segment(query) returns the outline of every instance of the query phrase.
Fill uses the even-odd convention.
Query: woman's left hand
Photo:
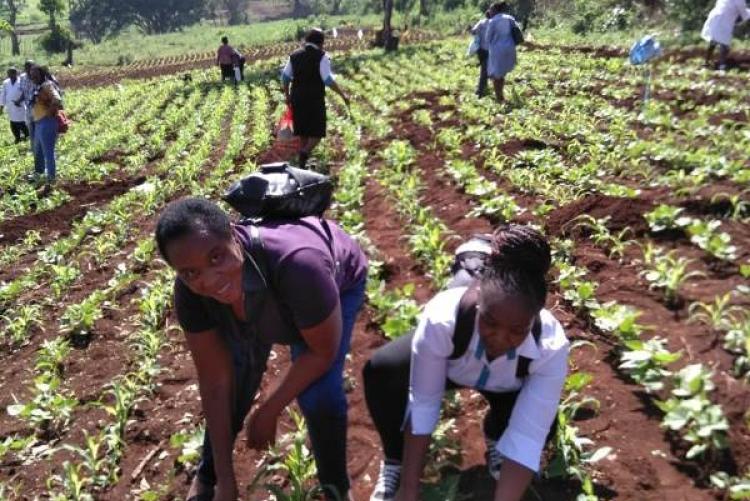
[[[257,410],[253,412],[247,424],[246,433],[247,444],[249,448],[260,450],[265,450],[275,442],[278,414],[263,405],[261,405]]]

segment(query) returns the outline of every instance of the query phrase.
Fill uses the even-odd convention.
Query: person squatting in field
[[[546,275],[551,263],[550,246],[541,234],[528,226],[506,225],[497,229],[489,243],[459,248],[457,263],[484,255],[481,266],[463,266],[447,289],[428,302],[413,333],[390,342],[375,352],[363,370],[367,405],[381,439],[385,456],[371,501],[415,501],[419,499],[419,482],[431,436],[438,423],[442,398],[446,389],[474,388],[490,403],[483,428],[487,449],[486,456],[489,472],[497,480],[494,500],[512,501],[521,499],[535,472],[539,472],[542,450],[551,436],[568,365],[569,344],[562,327],[549,310],[544,309],[547,294]]]
[[[207,426],[201,461],[187,497],[193,501],[234,501],[238,496],[232,457],[234,441],[255,398],[273,344],[290,345],[292,364],[281,382],[265,401],[256,405],[245,429],[249,447],[261,450],[274,443],[279,415],[295,397],[304,415],[321,484],[329,499],[347,499],[350,485],[346,465],[347,407],[342,373],[356,317],[364,301],[367,260],[359,245],[333,222],[313,217],[265,222],[256,227],[231,223],[227,214],[206,199],[188,198],[171,203],[160,215],[155,236],[161,255],[176,272],[174,299],[176,313],[197,371],[200,395]]]
[[[719,70],[725,70],[727,66],[727,60],[733,35],[734,28],[737,21],[746,21],[750,20],[750,11],[745,0],[717,0],[716,4],[709,14],[707,19],[704,24],[701,37],[709,43],[706,54],[706,59],[705,64],[709,66],[716,46],[719,45],[720,49]]]
[[[331,69],[331,61],[329,56],[323,49],[325,38],[324,33],[318,29],[312,29],[307,33],[303,47],[292,53],[281,74],[283,90],[287,104],[291,106],[293,114],[293,125],[294,135],[300,137],[299,167],[305,168],[311,152],[326,134],[325,88],[329,87],[335,92],[340,95],[348,106],[349,100],[336,81]]]

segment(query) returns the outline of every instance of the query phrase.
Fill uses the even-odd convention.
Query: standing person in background
[[[240,77],[240,81],[244,81],[244,68],[246,61],[245,56],[238,50],[234,49],[233,54],[233,65],[236,66],[239,70]]]
[[[3,83],[0,93],[0,110],[4,109],[7,110],[10,121],[10,127],[16,143],[18,143],[29,138],[29,131],[26,122],[26,109],[22,97],[22,93],[21,83],[18,77],[18,70],[14,67],[10,67],[7,73],[8,77]]]
[[[37,89],[30,76],[31,69],[35,64],[33,60],[27,60],[24,64],[24,73],[22,73],[20,77],[21,97],[14,103],[20,107],[22,103],[26,110],[26,123],[29,130],[29,134],[32,144],[32,150],[33,152],[34,123],[32,113],[32,105],[31,103]],[[29,176],[29,181],[34,181],[35,177],[32,173]]]
[[[35,170],[34,174],[38,183],[46,173],[45,185],[40,194],[45,195],[51,191],[56,179],[56,166],[55,149],[58,133],[57,112],[63,108],[61,96],[57,86],[52,79],[47,68],[35,65],[30,69],[30,77],[37,89],[32,100],[32,115],[34,126],[33,147]]]
[[[488,49],[488,77],[493,80],[496,99],[501,104],[504,100],[504,92],[505,76],[516,66],[516,45],[512,33],[514,26],[517,26],[515,19],[509,13],[510,9],[507,1],[494,4],[490,9],[491,17],[488,23],[485,36]]]
[[[234,80],[233,58],[235,51],[235,49],[229,45],[228,37],[225,36],[221,38],[222,45],[217,49],[217,63],[221,70],[221,81],[231,80],[230,81]]]
[[[477,51],[477,55],[480,65],[480,75],[476,91],[477,97],[483,97],[486,93],[488,76],[487,75],[488,45],[487,47],[485,34],[488,23],[491,16],[488,8],[484,14],[484,18],[477,22],[475,26],[472,28],[471,33],[476,37],[479,42],[479,48]]]
[[[348,106],[350,101],[336,82],[332,73],[330,56],[323,51],[324,33],[319,29],[312,29],[306,35],[303,47],[292,53],[282,72],[283,91],[287,102],[292,107],[294,135],[300,137],[299,166],[305,168],[311,152],[326,134],[325,88],[329,87],[335,92],[340,95]]]
[[[717,0],[716,4],[709,14],[702,31],[702,38],[710,43],[707,49],[705,65],[710,66],[713,53],[718,44],[720,48],[719,70],[726,70],[727,64],[727,57],[729,53],[731,43],[735,24],[738,19],[744,22],[750,20],[750,11],[745,0]]]

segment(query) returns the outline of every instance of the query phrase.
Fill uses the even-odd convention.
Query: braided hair
[[[551,253],[549,244],[543,235],[532,227],[514,224],[507,224],[499,227],[493,234],[491,254],[480,281],[482,292],[491,294],[502,293],[521,297],[528,306],[530,311],[537,312],[543,308],[546,300],[547,290],[546,276],[551,264]]]

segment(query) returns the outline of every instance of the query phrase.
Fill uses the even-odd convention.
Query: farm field
[[[611,499],[745,499],[750,497],[750,198],[750,99],[744,67],[724,74],[706,71],[692,53],[662,61],[655,67],[651,102],[642,106],[643,73],[629,66],[618,51],[557,46],[549,41],[520,49],[518,68],[510,75],[504,106],[472,95],[478,69],[465,54],[463,39],[404,46],[396,55],[362,50],[334,57],[340,83],[354,96],[350,111],[329,95],[329,137],[316,152],[315,164],[335,176],[337,187],[332,215],[364,244],[372,261],[367,306],[356,327],[349,363],[349,467],[355,500],[368,499],[378,473],[381,449],[363,400],[361,369],[374,349],[411,328],[421,305],[445,284],[454,250],[462,239],[507,221],[537,225],[552,239],[555,261],[549,307],[562,322],[574,346],[556,438],[548,449],[546,472],[527,493],[526,500]],[[247,83],[237,89],[215,83],[215,74],[195,69],[189,82],[176,75],[68,91],[65,104],[75,124],[58,145],[60,188],[44,199],[22,180],[33,164],[24,147],[0,141],[0,350],[0,499],[183,499],[202,430],[196,376],[171,309],[172,274],[158,258],[152,236],[156,216],[168,201],[190,193],[217,199],[232,181],[287,152],[271,135],[284,103],[277,82],[280,50],[246,68]],[[484,466],[483,401],[461,391],[448,398],[425,484],[425,499],[491,499],[493,484]],[[266,483],[296,495],[295,478],[310,486],[309,459],[298,424],[290,415],[279,428],[278,449],[265,457],[236,444],[236,465],[245,499],[269,499]],[[265,396],[289,362],[286,349],[276,347],[261,394]]]

